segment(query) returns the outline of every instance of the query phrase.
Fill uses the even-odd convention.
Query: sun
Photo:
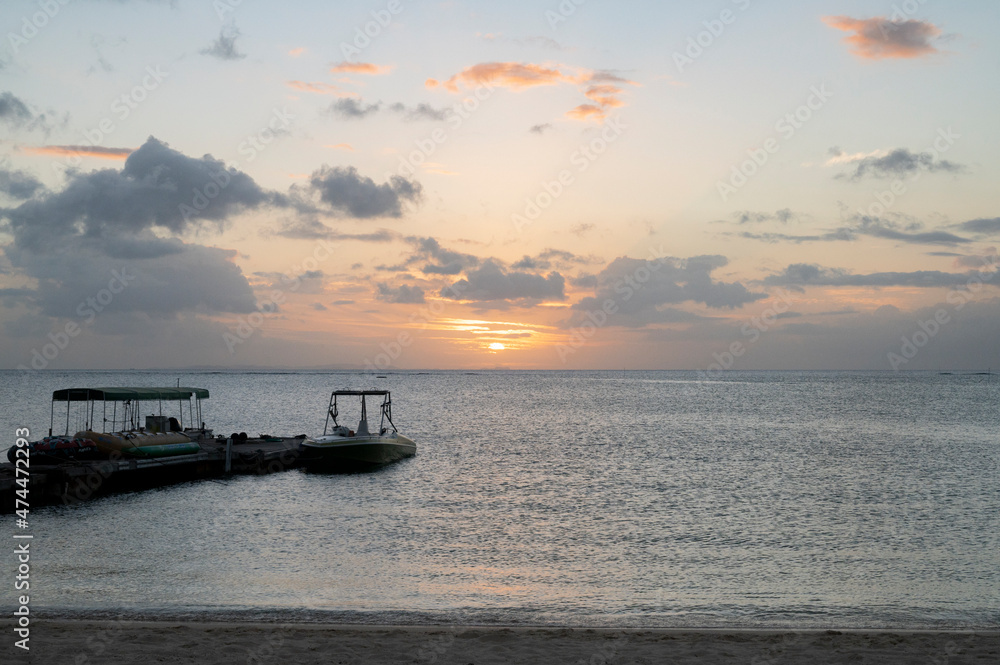
[[[505,345],[501,343],[491,343],[488,348],[491,350],[496,351],[501,351],[506,349]]]

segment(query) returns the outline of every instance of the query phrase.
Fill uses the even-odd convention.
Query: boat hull
[[[306,467],[327,470],[362,470],[381,467],[415,455],[416,447],[414,442],[406,437],[397,434],[393,436],[381,436],[351,437],[329,436],[306,440],[302,443],[300,460]]]

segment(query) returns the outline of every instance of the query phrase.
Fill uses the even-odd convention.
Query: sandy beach
[[[994,663],[1000,661],[1000,631],[812,630],[652,629],[629,630],[569,628],[326,625],[229,623],[39,620],[32,628],[29,653],[7,644],[5,662],[43,664],[196,663],[210,665],[246,663],[362,665],[388,663],[433,663],[463,665],[522,664],[711,663],[876,663],[880,664],[927,663]]]

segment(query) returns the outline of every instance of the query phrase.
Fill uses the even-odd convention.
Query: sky
[[[252,367],[403,369],[694,369],[709,375],[729,369],[984,370],[1000,366],[999,171],[998,7],[987,0],[622,2],[586,0],[492,2],[187,0],[9,0],[0,11],[0,369]]]

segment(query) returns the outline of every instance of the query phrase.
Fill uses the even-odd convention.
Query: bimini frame
[[[209,398],[209,391],[203,388],[183,387],[170,388],[148,387],[115,387],[111,388],[72,388],[53,391],[49,435],[52,436],[54,424],[54,412],[56,402],[66,402],[66,436],[70,435],[70,427],[71,403],[85,403],[83,426],[84,430],[95,430],[94,413],[96,402],[102,402],[102,432],[126,431],[140,428],[140,402],[158,401],[159,415],[163,416],[163,402],[177,400],[180,418],[179,422],[182,430],[184,429],[183,412],[183,402],[187,401],[189,409],[189,422],[192,429],[197,429],[203,421],[201,400]],[[110,431],[108,430],[107,405],[110,401],[113,406]],[[117,416],[117,406],[120,401],[123,407],[123,414],[120,422]]]
[[[365,397],[370,396],[383,396],[384,398],[380,408],[381,416],[379,432],[383,431],[386,421],[391,426],[394,433],[398,431],[391,418],[391,398],[390,391],[382,390],[365,390],[361,391],[345,390],[338,390],[332,392],[327,412],[323,435],[327,434],[331,418],[335,429],[339,424],[337,420],[339,414],[337,398],[347,396],[361,396],[361,420],[367,422],[367,410]]]

